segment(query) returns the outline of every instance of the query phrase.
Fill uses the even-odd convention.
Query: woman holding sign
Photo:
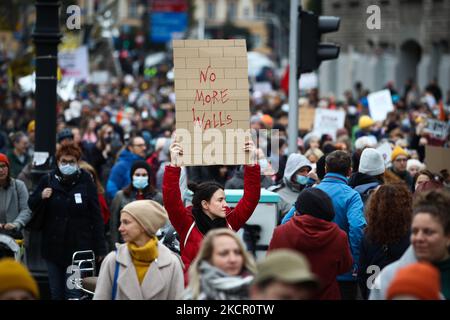
[[[170,165],[166,166],[163,181],[163,201],[168,212],[170,221],[180,236],[181,257],[184,264],[185,282],[187,284],[187,271],[192,261],[198,253],[203,238],[209,230],[224,227],[237,231],[243,226],[250,217],[257,206],[260,196],[260,168],[258,164],[246,165],[244,171],[244,195],[234,209],[229,208],[225,200],[225,194],[222,186],[214,182],[205,182],[198,184],[189,184],[189,188],[193,193],[192,206],[184,207],[180,193],[179,182],[181,168],[179,158],[184,153],[180,143],[175,142],[170,146],[171,161]],[[250,153],[252,163],[256,163],[256,149],[253,142],[249,141],[245,145],[244,150]]]

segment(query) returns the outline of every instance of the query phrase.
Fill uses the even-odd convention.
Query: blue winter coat
[[[145,160],[145,159],[131,152],[127,149],[124,149],[120,154],[118,159],[116,163],[112,168],[107,183],[106,187],[107,195],[109,199],[113,199],[116,193],[123,188],[130,184],[131,180],[130,175],[130,171],[133,163],[139,160]]]
[[[357,271],[360,252],[360,244],[363,237],[363,231],[366,225],[363,209],[363,203],[360,194],[349,186],[347,185],[348,179],[342,175],[334,173],[327,173],[322,181],[316,187],[327,193],[332,200],[333,206],[335,210],[335,217],[333,221],[343,230],[347,233],[354,262],[353,271],[337,277],[339,281],[357,281]]]

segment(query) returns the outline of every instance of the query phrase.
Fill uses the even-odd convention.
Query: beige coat
[[[98,279],[93,300],[111,300],[112,292],[112,288],[116,264],[117,260],[120,266],[117,284],[117,288],[115,300],[168,300],[181,299],[184,288],[182,265],[180,259],[166,247],[162,244],[158,242],[158,257],[150,266],[140,286],[135,267],[134,268],[128,248],[126,244],[119,245],[116,251],[110,252],[103,261]]]

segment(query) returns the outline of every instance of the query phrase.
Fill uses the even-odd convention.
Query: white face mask
[[[64,175],[71,175],[78,171],[78,167],[77,165],[67,164],[61,165],[60,163],[59,168],[60,172]]]
[[[132,182],[133,186],[137,189],[143,189],[147,187],[148,183],[148,176],[133,176],[133,180]]]

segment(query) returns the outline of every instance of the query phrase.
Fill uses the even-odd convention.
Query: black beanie
[[[131,180],[133,179],[133,175],[134,171],[140,168],[142,168],[146,170],[150,180],[151,172],[151,168],[149,164],[145,161],[141,160],[137,160],[139,161],[134,162],[131,168],[130,173]],[[149,182],[150,184],[150,181]]]
[[[333,205],[331,199],[328,194],[321,190],[317,188],[305,188],[299,195],[295,204],[295,208],[300,215],[310,215],[314,217],[328,221],[332,221],[334,219],[335,213]]]

